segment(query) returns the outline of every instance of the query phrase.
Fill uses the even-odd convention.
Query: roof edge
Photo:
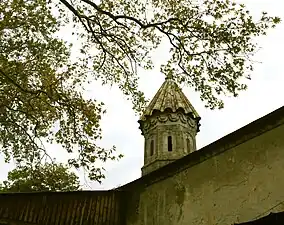
[[[0,193],[0,197],[3,196],[9,196],[13,195],[22,196],[20,195],[29,196],[44,195],[48,196],[53,195],[71,195],[76,194],[76,195],[80,194],[83,195],[87,194],[98,195],[106,195],[111,194],[115,192],[123,192],[120,190],[115,189],[112,189],[108,190],[85,190],[67,191],[43,191],[25,192],[2,192]]]
[[[194,152],[165,166],[150,173],[118,188],[120,190],[130,190],[135,187],[146,187],[154,183],[167,178],[176,174],[177,173],[202,162],[226,151],[249,140],[269,131],[283,124],[284,124],[284,105],[274,111],[258,119],[235,131],[211,143],[197,151]]]

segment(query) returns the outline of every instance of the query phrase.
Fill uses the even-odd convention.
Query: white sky
[[[187,88],[182,89],[201,117],[201,126],[200,131],[197,136],[197,147],[200,148],[226,135],[267,114],[284,105],[284,77],[282,73],[284,45],[284,22],[283,22],[268,33],[268,35],[259,39],[259,45],[263,48],[257,54],[255,60],[262,62],[255,65],[255,69],[248,90],[240,94],[239,98],[227,98],[225,101],[225,108],[221,110],[216,110],[212,111],[204,107],[204,103],[200,100],[198,94]],[[132,109],[131,103],[127,101],[117,88],[101,87],[97,84],[93,84],[87,87],[88,91],[87,95],[102,101],[106,104],[107,112],[102,120],[103,138],[101,144],[106,147],[110,147],[115,144],[119,152],[125,154],[124,158],[117,162],[111,162],[106,165],[106,178],[102,184],[88,182],[87,189],[110,189],[129,182],[140,177],[143,163],[143,149],[144,141],[139,129],[136,117]],[[159,71],[159,65],[167,55],[167,51],[161,48],[155,54],[155,64],[158,66],[152,71],[148,71],[141,74],[141,88],[145,93],[148,98],[152,98],[164,80],[163,76]],[[284,0],[242,0],[250,10],[252,15],[259,16],[261,11],[266,11],[271,15],[280,17],[284,20]],[[7,173],[12,167],[0,161],[0,181],[6,177]],[[64,160],[66,154],[54,146],[49,146],[59,160]],[[83,174],[79,174],[83,184],[85,183]]]

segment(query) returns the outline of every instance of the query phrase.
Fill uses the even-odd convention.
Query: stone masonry
[[[199,129],[199,122],[200,118],[196,111],[181,90],[174,81],[167,78],[152,100],[139,121],[140,125],[140,128],[145,139],[144,154],[144,165],[142,169],[142,176],[161,167],[185,156],[196,150],[196,142],[195,137]]]

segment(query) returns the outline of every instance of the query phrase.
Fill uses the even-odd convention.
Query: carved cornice
[[[138,121],[140,125],[139,129],[140,128],[143,134],[147,133],[150,130],[155,127],[158,123],[162,124],[168,122],[180,122],[185,125],[188,126],[193,129],[196,128],[196,132],[198,132],[199,123],[199,119],[195,119],[193,118],[189,115],[184,114],[180,112],[176,113],[163,113],[146,118],[148,119]]]

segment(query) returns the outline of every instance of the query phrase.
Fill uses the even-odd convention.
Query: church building
[[[141,178],[116,189],[107,191],[48,192],[28,193],[14,193],[0,194],[0,225],[6,224],[15,225],[21,224],[32,225],[134,225],[230,225],[234,224],[261,225],[284,225],[284,106],[267,115],[224,137],[198,150],[196,148],[196,136],[200,128],[200,117],[190,102],[179,87],[172,79],[168,78],[164,82],[146,109],[138,122],[141,133],[144,137],[144,163]]]

